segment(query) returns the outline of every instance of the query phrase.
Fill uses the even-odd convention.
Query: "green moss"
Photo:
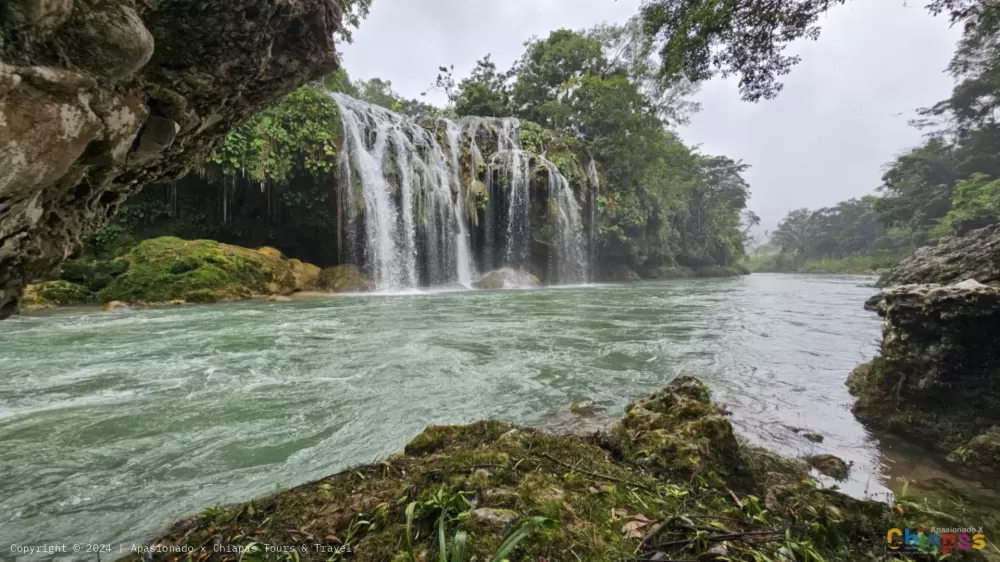
[[[926,526],[941,519],[915,509],[904,516],[883,504],[855,500],[829,490],[817,489],[804,464],[735,443],[731,427],[709,400],[707,389],[694,379],[682,378],[635,406],[647,413],[620,422],[622,440],[631,442],[622,448],[603,449],[594,438],[558,436],[494,421],[429,428],[409,442],[405,453],[245,504],[211,509],[176,523],[157,544],[201,547],[263,545],[296,546],[299,560],[341,560],[315,547],[351,546],[351,561],[408,561],[407,528],[415,560],[439,560],[438,523],[444,521],[446,544],[460,531],[468,535],[464,560],[489,560],[514,520],[545,516],[556,523],[536,531],[506,557],[511,561],[562,560],[614,561],[638,559],[714,559],[708,548],[724,544],[730,560],[778,559],[778,549],[810,550],[828,560],[867,560],[883,552],[885,529],[910,526],[917,517]],[[699,471],[685,471],[647,470],[635,454],[650,432],[684,454],[701,458]],[[749,475],[741,480],[716,472],[717,467],[732,467]],[[687,452],[685,442],[703,437],[723,444],[699,443]],[[260,552],[264,560],[285,560],[282,553]],[[720,537],[743,534],[756,540],[730,541]],[[726,452],[717,464],[706,451]],[[154,560],[168,560],[172,554],[153,555]],[[656,525],[659,533],[643,544]]]
[[[163,302],[181,300],[192,302],[209,302],[245,299],[257,294],[289,293],[301,288],[302,279],[297,274],[296,264],[267,252],[260,252],[207,240],[186,241],[171,236],[144,241],[124,258],[129,270],[116,278],[99,293],[103,303],[115,300],[127,302]]]
[[[128,269],[128,263],[123,260],[71,260],[62,263],[59,268],[58,275],[61,280],[84,286],[91,292],[97,292],[104,288]]]
[[[344,265],[324,269],[319,273],[318,286],[323,290],[340,293],[351,293],[371,291],[374,287],[371,281],[366,277],[361,269],[354,265]]]
[[[93,300],[94,294],[86,287],[65,281],[49,281],[28,286],[25,292],[24,305],[29,308],[40,308],[84,304]]]

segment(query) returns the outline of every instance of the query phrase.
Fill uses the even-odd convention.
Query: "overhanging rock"
[[[0,4],[0,319],[17,311],[25,284],[81,250],[83,236],[103,226],[122,202],[148,182],[167,180],[184,174],[223,141],[227,132],[282,95],[337,67],[333,36],[341,22],[343,0],[117,0],[9,0]]]

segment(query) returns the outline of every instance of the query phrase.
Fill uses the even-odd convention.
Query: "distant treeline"
[[[771,234],[769,244],[757,249],[754,267],[758,270],[802,270],[816,267],[818,262],[834,263],[847,270],[852,262],[856,269],[878,269],[901,259],[918,247],[935,243],[943,237],[957,235],[1000,221],[1000,96],[1000,22],[967,28],[947,70],[957,81],[951,96],[931,107],[919,111],[920,117],[912,124],[930,133],[923,144],[897,157],[888,164],[876,195],[841,202],[834,206],[817,210],[801,209],[790,212]]]

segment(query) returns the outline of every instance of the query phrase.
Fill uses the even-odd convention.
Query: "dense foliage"
[[[585,144],[594,159],[602,180],[600,211],[601,259],[610,269],[619,264],[654,276],[656,269],[678,265],[693,267],[736,264],[744,255],[741,219],[750,188],[741,175],[748,166],[726,157],[703,155],[683,144],[670,129],[669,117],[679,120],[694,107],[675,92],[657,88],[649,79],[652,67],[648,54],[628,27],[603,26],[587,32],[556,30],[546,38],[530,40],[522,57],[507,71],[499,71],[488,55],[480,61],[469,76],[456,83],[447,67],[435,84],[449,94],[452,111],[459,115],[515,116],[572,136]]]
[[[639,15],[642,34],[658,51],[661,63],[657,79],[665,85],[686,81],[698,83],[717,75],[738,77],[741,96],[750,101],[775,97],[781,89],[780,77],[788,73],[799,60],[797,56],[784,54],[787,46],[797,39],[818,39],[820,31],[817,21],[822,14],[848,0],[645,0]],[[931,14],[947,14],[953,23],[961,23],[973,34],[996,23],[997,4],[991,0],[932,0],[926,5]]]
[[[388,80],[375,79],[352,81],[343,69],[298,90],[231,133],[225,144],[216,151],[201,180],[185,179],[182,191],[153,188],[123,206],[113,231],[103,231],[91,246],[116,255],[124,242],[162,234],[210,238],[243,245],[271,244],[291,252],[295,244],[317,245],[320,231],[337,231],[339,204],[329,187],[338,169],[342,127],[338,106],[328,93],[339,92],[412,116],[512,116],[523,119],[527,149],[542,152],[549,143],[528,147],[532,138],[555,132],[570,145],[575,164],[560,161],[568,155],[549,153],[549,157],[579,181],[588,182],[582,170],[592,156],[602,188],[598,204],[598,257],[605,273],[622,268],[648,275],[667,275],[679,266],[694,268],[733,266],[743,259],[744,226],[740,222],[750,188],[741,176],[748,166],[726,157],[701,154],[682,143],[670,129],[668,119],[681,120],[694,107],[683,99],[684,89],[665,91],[651,79],[654,63],[645,47],[629,41],[637,36],[634,29],[603,26],[588,32],[557,30],[544,39],[529,40],[524,54],[511,69],[502,72],[486,55],[468,77],[456,82],[451,69],[443,66],[434,86],[448,93],[449,106],[440,108],[399,95]],[[222,183],[221,200],[190,197],[189,183]],[[299,257],[321,260],[320,264],[336,264],[336,252],[318,252],[313,248]],[[211,224],[210,216],[222,216],[222,224]],[[248,194],[259,186],[260,196]]]

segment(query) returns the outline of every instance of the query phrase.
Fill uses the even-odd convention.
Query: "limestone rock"
[[[579,414],[588,414],[593,412],[597,406],[593,399],[585,398],[583,399],[577,400],[572,403],[569,408],[571,412]]]
[[[153,2],[81,0],[10,0],[0,3],[0,319],[17,311],[27,282],[41,277],[59,262],[79,254],[83,237],[105,225],[121,203],[145,184],[181,177],[219,145],[227,132],[282,95],[337,67],[333,38],[341,22],[343,0],[242,0]]]
[[[936,245],[920,248],[911,256],[893,268],[879,280],[879,286],[885,287],[908,284],[937,284],[946,285],[969,279],[988,284],[1000,284],[1000,225],[995,225],[972,231],[964,236],[944,239]]]
[[[291,302],[295,300],[290,297],[279,295],[270,295],[267,300],[270,302]]]
[[[654,471],[686,474],[717,468],[723,470],[727,459],[737,458],[739,448],[732,426],[719,407],[711,402],[709,391],[705,385],[693,377],[684,376],[676,379],[662,389],[635,403],[622,420],[607,433],[601,435],[601,444],[624,458]]]
[[[119,301],[111,301],[106,303],[104,307],[104,312],[120,312],[129,311],[130,307],[126,303]]]
[[[478,508],[473,510],[469,513],[469,517],[474,520],[486,523],[491,525],[506,526],[513,522],[517,517],[516,512],[504,509]]]
[[[354,265],[341,265],[322,270],[318,275],[317,284],[319,288],[328,291],[338,293],[354,293],[370,291],[374,289],[373,283],[366,277],[361,269]]]
[[[846,480],[848,475],[849,467],[842,459],[833,455],[826,454],[810,456],[806,458],[807,462],[822,474],[838,480]]]
[[[895,286],[870,299],[864,306],[885,318],[880,354],[872,363],[858,367],[848,380],[849,388],[858,398],[853,409],[858,418],[874,426],[889,430],[944,451],[951,451],[1000,422],[1000,358],[995,351],[1000,345],[1000,287],[988,286],[971,278],[951,285],[928,284]]]
[[[485,275],[479,280],[472,284],[474,288],[485,290],[495,290],[507,288],[525,288],[540,287],[541,283],[537,277],[527,272],[509,268],[506,268],[490,272]]]
[[[993,426],[988,430],[972,439],[966,444],[958,448],[949,455],[949,460],[983,472],[995,473],[1000,472],[1000,426]]]

